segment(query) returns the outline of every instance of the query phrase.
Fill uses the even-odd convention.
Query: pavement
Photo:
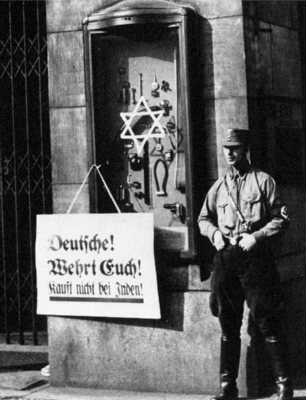
[[[211,397],[208,395],[195,395],[179,394],[157,393],[132,392],[113,390],[90,389],[65,387],[64,388],[52,387],[48,384],[44,385],[31,391],[24,391],[23,393],[20,391],[5,389],[7,390],[0,389],[0,399],[8,399],[12,400],[16,399],[31,400],[99,400],[157,400],[207,400]]]
[[[2,382],[2,387],[0,387],[0,399],[8,399],[12,400],[16,399],[29,400],[98,400],[185,400],[207,400],[211,397],[208,395],[201,395],[179,394],[136,392],[117,390],[108,390],[66,387],[54,387],[50,385],[47,379],[40,376],[40,372],[34,371],[22,371],[18,372],[10,372],[0,373],[0,378],[1,382],[7,381],[7,385],[10,385],[9,381],[14,382],[14,378],[16,378],[16,374],[19,374],[20,381],[22,381],[22,376],[25,377],[24,381],[29,380],[30,374],[33,373],[33,379],[36,372],[37,380],[35,385],[29,385],[18,389],[9,387],[5,388]]]
[[[199,395],[187,394],[157,393],[136,392],[117,390],[108,390],[66,387],[55,387],[50,385],[49,379],[42,376],[40,371],[20,371],[0,372],[0,400],[8,399],[12,400],[16,399],[29,400],[104,400],[182,400],[209,400],[212,395],[206,394]],[[306,400],[306,390],[295,390],[295,398],[301,400]],[[276,394],[265,399],[269,400],[277,400]],[[260,400],[264,400],[262,397]],[[252,400],[257,400],[253,398]]]
[[[42,341],[44,345],[39,346],[17,345],[5,345],[0,335],[0,400],[8,399],[12,400],[16,399],[29,400],[127,400],[209,400],[212,394],[194,394],[133,392],[129,391],[115,390],[109,390],[67,387],[56,387],[50,385],[50,379],[42,375],[42,371],[48,362],[48,346]],[[306,400],[306,388],[302,390],[295,390],[294,395],[295,399],[300,400]],[[273,395],[265,398],[252,398],[252,400],[277,400],[277,396]],[[238,400],[247,400],[245,397]]]
[[[106,390],[88,389],[64,388],[47,387],[36,392],[23,396],[22,399],[33,400],[98,400],[139,400],[199,400],[207,400],[211,397],[208,395],[190,395],[178,394],[156,393],[128,392],[115,390],[113,391]],[[2,399],[20,399],[20,397],[0,397]]]
[[[67,387],[55,387],[50,385],[49,378],[45,377],[41,374],[42,369],[37,369],[31,370],[18,370],[14,369],[10,370],[0,370],[0,399],[8,399],[12,400],[16,399],[29,400],[106,400],[196,400],[209,400],[210,396],[206,395],[177,394],[167,393],[157,393],[137,392],[117,390],[109,390]]]

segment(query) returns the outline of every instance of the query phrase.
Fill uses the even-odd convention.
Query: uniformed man
[[[265,339],[272,362],[279,400],[291,400],[294,396],[287,358],[286,341],[283,334],[280,316],[281,297],[279,291],[279,277],[271,249],[271,240],[284,232],[289,224],[286,208],[279,197],[274,179],[269,175],[250,165],[247,157],[249,146],[248,130],[228,129],[222,143],[224,155],[229,167],[228,174],[217,180],[208,193],[198,219],[201,234],[208,237],[217,251],[214,260],[214,271],[212,275],[212,287],[210,303],[212,313],[219,318],[222,333],[221,340],[220,371],[220,391],[211,400],[227,400],[238,399],[238,390],[236,380],[238,375],[241,343],[240,334],[242,324],[244,300],[246,301],[252,317]]]

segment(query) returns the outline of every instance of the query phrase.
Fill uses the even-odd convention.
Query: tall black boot
[[[220,391],[210,400],[236,400],[238,397],[238,390],[236,381],[238,376],[240,356],[241,342],[240,337],[232,340],[222,337],[221,340],[220,368]]]
[[[287,348],[287,344],[285,338],[275,336],[266,338],[267,347],[269,352],[272,363],[277,389],[278,400],[293,400],[293,387],[289,364],[288,359]]]

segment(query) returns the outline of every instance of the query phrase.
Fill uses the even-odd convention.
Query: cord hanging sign
[[[37,215],[37,224],[36,257],[38,299],[37,300],[37,313],[49,315],[92,316],[128,318],[145,318],[160,319],[160,314],[153,246],[154,237],[153,214],[147,213],[137,213],[131,214],[120,213],[116,214],[71,214]]]

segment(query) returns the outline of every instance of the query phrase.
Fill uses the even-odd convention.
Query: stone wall
[[[159,282],[163,281],[161,296],[162,320],[155,321],[49,317],[49,334],[51,377],[51,384],[57,386],[66,385],[115,389],[192,393],[212,393],[218,386],[219,344],[220,332],[217,320],[211,317],[208,305],[209,281],[201,282],[199,265],[180,266],[177,271],[168,264],[162,272],[157,264]],[[207,160],[203,190],[203,198],[208,187],[225,169],[220,141],[224,130],[229,127],[248,128],[255,132],[260,131],[260,121],[267,117],[259,113],[258,90],[264,87],[264,97],[274,104],[284,92],[296,100],[292,109],[300,129],[300,101],[298,65],[298,39],[294,26],[295,14],[282,26],[275,20],[273,29],[280,41],[273,43],[275,54],[281,58],[283,49],[289,49],[294,61],[280,66],[278,62],[272,68],[268,53],[271,45],[263,32],[259,33],[263,44],[259,50],[255,40],[254,11],[250,8],[244,12],[250,17],[245,20],[241,0],[192,0],[188,2],[197,9],[201,19],[198,37],[200,54],[201,88],[203,99],[203,113],[200,117],[205,146],[199,150]],[[54,207],[54,213],[65,213],[92,163],[92,144],[87,140],[85,83],[84,74],[84,52],[82,34],[82,20],[99,9],[119,3],[112,0],[47,0],[48,49],[49,53],[49,79]],[[257,368],[247,332],[248,314],[246,310],[243,329],[243,348],[239,384],[242,395],[254,393],[259,386],[253,371]],[[86,185],[72,212],[89,212],[89,191]],[[302,189],[286,190],[294,207],[296,199],[304,194]],[[256,145],[262,137],[254,136],[255,158],[261,161],[261,146]],[[284,71],[290,75],[291,86],[288,94],[281,78]],[[269,30],[271,22],[258,18],[258,25]],[[271,18],[281,18],[283,13],[276,14],[270,10]],[[289,285],[287,289],[288,296],[292,294],[294,287]],[[296,233],[298,239],[301,244],[302,235]],[[275,121],[270,118],[269,123],[275,126]],[[297,219],[303,213],[300,209]],[[305,265],[301,259],[302,271]]]

